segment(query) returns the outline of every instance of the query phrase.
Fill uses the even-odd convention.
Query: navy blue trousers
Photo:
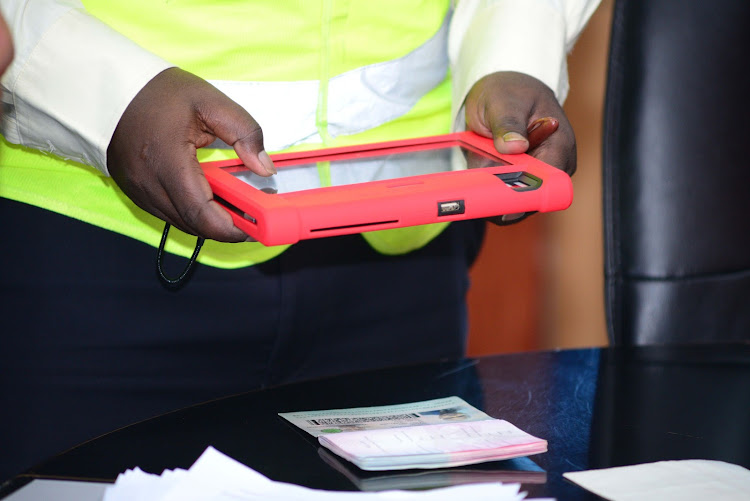
[[[129,238],[38,208],[0,198],[2,274],[0,278],[0,312],[3,326],[0,341],[0,481],[63,449],[132,422],[214,398],[287,382],[382,367],[463,356],[467,319],[465,296],[468,286],[468,269],[481,245],[485,224],[476,221],[454,224],[427,247],[407,255],[391,257],[375,253],[359,235],[304,241],[267,263],[238,270],[225,270],[199,265],[187,285],[177,291],[166,290],[155,277],[156,249]],[[167,255],[166,269],[181,270],[187,260]]]

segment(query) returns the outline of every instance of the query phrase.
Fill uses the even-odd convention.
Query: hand
[[[573,129],[553,92],[542,82],[528,75],[512,72],[498,72],[483,77],[471,89],[466,99],[465,112],[467,128],[483,136],[493,138],[495,147],[501,153],[510,154],[527,153],[572,175],[576,169],[576,144]],[[519,221],[524,218],[525,214],[515,214],[489,219],[497,224],[505,224]]]
[[[573,130],[562,108],[551,90],[539,80],[525,74],[510,72],[497,72],[484,77],[473,86],[466,99],[465,112],[467,128],[483,136],[494,138],[495,147],[499,152],[508,154],[527,153],[572,175],[576,169],[576,144]]]
[[[211,144],[218,137],[233,148],[244,164],[257,175],[268,176],[276,172],[273,163],[264,149],[261,127],[245,110],[207,82],[178,68],[171,68],[154,77],[136,96],[127,108],[120,120],[107,150],[107,163],[110,174],[121,189],[139,207],[188,233],[225,242],[247,241],[247,235],[235,227],[229,214],[213,201],[213,195],[196,157],[197,149]]]

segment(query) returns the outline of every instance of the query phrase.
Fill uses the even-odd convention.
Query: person
[[[249,239],[214,201],[198,162],[238,156],[250,170],[265,177],[276,172],[268,153],[294,148],[337,146],[469,129],[494,139],[497,150],[505,153],[528,152],[572,174],[575,169],[575,138],[560,104],[567,93],[566,55],[597,4],[596,0],[403,1],[339,1],[227,0],[219,2],[78,0],[3,0],[1,7],[13,37],[16,56],[2,78],[4,110],[0,151],[0,215],[5,229],[0,254],[5,264],[0,287],[4,333],[0,355],[0,398],[3,457],[0,478],[79,441],[150,416],[217,397],[291,381],[386,366],[463,356],[467,322],[465,301],[469,268],[482,242],[484,221],[442,224],[304,241],[289,247],[266,247]],[[166,268],[183,269],[199,235],[207,239],[188,285],[174,291],[160,286],[152,266],[165,221],[175,228],[168,236]]]

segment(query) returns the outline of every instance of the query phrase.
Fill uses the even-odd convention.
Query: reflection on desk
[[[359,491],[367,491],[427,489],[472,483],[492,482],[534,484],[542,484],[546,482],[546,472],[529,458],[517,458],[491,463],[486,463],[462,467],[427,470],[410,470],[370,472],[362,470],[347,462],[342,460],[321,446],[318,451],[322,460],[351,481]]]
[[[563,472],[672,459],[717,459],[750,468],[750,343],[724,346],[649,347],[573,350],[505,355],[384,370],[294,384],[226,398],[178,411],[127,427],[86,443],[31,469],[26,476],[114,480],[118,473],[135,466],[159,474],[164,468],[187,468],[210,444],[272,479],[321,489],[344,490],[378,488],[377,484],[390,485],[388,480],[377,480],[337,468],[322,458],[316,440],[290,425],[276,414],[301,409],[328,409],[403,403],[456,395],[494,417],[504,419],[549,442],[549,452],[532,458],[541,471],[512,472],[528,476],[520,480],[530,496],[573,500],[597,498],[562,478]],[[478,476],[509,475],[504,461],[483,465]],[[454,481],[463,482],[467,476],[455,469]],[[0,489],[0,497],[13,489],[12,484]],[[427,477],[428,483],[448,480]]]

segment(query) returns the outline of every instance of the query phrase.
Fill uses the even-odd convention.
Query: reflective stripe
[[[444,80],[448,72],[447,43],[449,16],[447,16],[439,30],[424,44],[400,58],[355,69],[333,77],[328,81],[327,130],[330,137],[360,133],[386,123],[405,114],[428,92]],[[317,80],[306,80],[290,82],[245,82],[221,80],[208,80],[215,86],[248,111],[263,128],[265,148],[270,151],[277,151],[302,143],[322,143],[316,120],[317,106],[321,83]],[[229,148],[223,141],[215,141],[210,148]]]

